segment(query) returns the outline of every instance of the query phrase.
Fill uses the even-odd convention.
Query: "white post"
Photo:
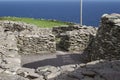
[[[80,24],[82,27],[82,11],[83,3],[82,5],[83,1],[81,0],[80,1]]]

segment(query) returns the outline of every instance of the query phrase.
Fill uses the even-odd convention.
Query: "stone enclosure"
[[[78,51],[76,52],[83,51],[85,49],[94,37],[96,34],[97,29],[92,27],[89,27],[85,26],[81,27],[78,25],[68,26],[54,27],[53,29],[43,28],[38,28],[37,26],[24,23],[19,22],[7,21],[0,21],[1,29],[3,32],[3,34],[9,34],[6,36],[10,36],[11,33],[12,37],[10,38],[15,38],[16,43],[12,41],[8,43],[12,43],[13,42],[15,44],[19,54],[42,54],[55,53],[57,49],[57,47],[59,47],[63,50],[66,50],[71,52]],[[59,39],[59,41],[56,40]]]
[[[78,51],[76,52],[82,51],[87,47],[89,43],[95,35],[96,31],[96,28],[90,27],[85,27],[87,26],[81,27],[79,25],[69,26],[55,27],[52,29],[42,28],[38,28],[37,26],[24,23],[20,22],[6,21],[0,21],[0,42],[1,40],[0,47],[0,67],[5,70],[0,70],[2,71],[6,70],[7,71],[12,72],[12,73],[17,71],[21,66],[20,63],[21,65],[20,55],[40,54],[51,54],[55,53],[58,48],[56,47],[60,47],[62,50],[66,50],[71,52]],[[58,41],[57,43],[57,39],[61,39]]]
[[[24,55],[37,54],[52,54],[56,52],[58,50],[65,50],[71,52],[79,52],[83,51],[83,55],[85,51],[86,53],[87,51],[87,56],[86,58],[91,61],[96,60],[104,59],[109,60],[119,60],[120,58],[120,14],[112,14],[110,15],[106,14],[102,16],[100,26],[98,29],[93,27],[81,26],[77,25],[67,26],[55,27],[52,29],[42,28],[38,28],[37,26],[24,23],[20,22],[6,21],[0,21],[0,66],[0,73],[3,72],[9,73],[16,74],[16,72],[21,66],[21,64],[20,55],[26,54]]]
[[[6,33],[14,34],[12,35],[14,36],[10,38],[14,38],[13,37],[16,39],[16,43],[13,44],[16,44],[18,51],[19,54],[35,54],[50,53],[54,53],[56,51],[55,36],[52,34],[51,29],[45,29],[41,28],[41,29],[34,25],[30,25],[25,23],[14,22],[10,21],[3,21],[5,22],[1,22],[1,27],[3,28],[3,32]]]

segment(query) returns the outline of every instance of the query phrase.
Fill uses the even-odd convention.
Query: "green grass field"
[[[0,20],[5,20],[18,21],[27,23],[36,25],[37,26],[43,28],[51,28],[56,26],[67,25],[73,25],[73,23],[65,22],[53,20],[47,20],[41,19],[27,18],[13,17],[0,17]]]

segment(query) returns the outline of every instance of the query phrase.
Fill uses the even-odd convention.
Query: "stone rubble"
[[[16,75],[14,76],[18,76],[23,79],[20,80],[119,80],[120,78],[120,70],[117,69],[120,68],[120,61],[118,60],[110,61],[102,60],[98,60],[96,61],[90,62],[85,64],[84,66],[80,64],[68,65],[61,66],[57,67],[48,65],[48,66],[39,67],[36,69],[22,68],[18,70]],[[15,79],[11,79],[13,77],[10,77],[11,78],[8,80],[17,80],[17,78]],[[10,73],[10,76],[14,75],[13,74],[11,75]],[[70,69],[73,68],[72,70]],[[4,79],[7,80],[9,79]],[[108,67],[109,66],[111,67]],[[9,74],[8,76],[9,77]]]

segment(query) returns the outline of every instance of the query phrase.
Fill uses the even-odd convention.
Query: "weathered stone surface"
[[[103,15],[101,19],[101,23],[96,36],[94,42],[92,44],[91,54],[91,58],[92,60],[99,59],[106,59],[111,60],[116,59],[120,59],[120,36],[119,38],[120,34],[120,14],[113,14],[109,15],[105,14],[107,15]]]

